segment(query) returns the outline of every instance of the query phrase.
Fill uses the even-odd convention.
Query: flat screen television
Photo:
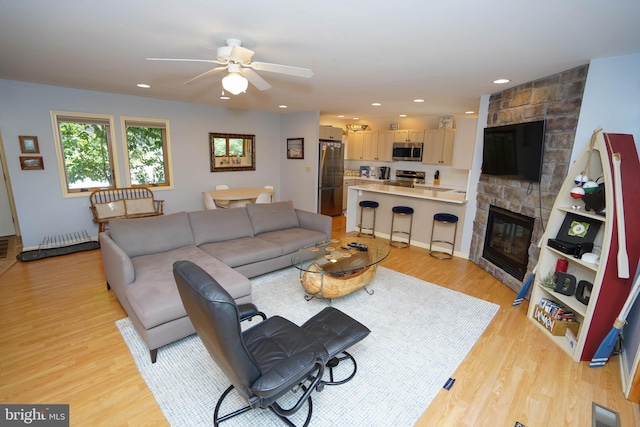
[[[488,127],[484,129],[482,174],[500,176],[534,182],[540,182],[542,171],[544,148],[545,120],[494,127]]]

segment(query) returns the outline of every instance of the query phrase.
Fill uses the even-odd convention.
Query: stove
[[[392,185],[406,187],[412,187],[416,184],[425,184],[425,171],[397,170],[396,169],[395,177],[395,181],[385,181],[384,183],[388,185]]]

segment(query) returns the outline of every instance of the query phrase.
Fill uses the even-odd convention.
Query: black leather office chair
[[[342,312],[332,307],[327,307],[300,327],[282,317],[274,316],[267,319],[253,304],[236,304],[232,297],[208,273],[189,261],[179,261],[174,264],[174,275],[185,309],[203,343],[216,363],[231,382],[231,386],[219,398],[214,413],[214,425],[255,408],[268,408],[289,425],[293,425],[287,418],[308,402],[308,413],[304,425],[308,425],[312,415],[311,393],[315,390],[321,391],[325,385],[342,384],[353,377],[357,368],[355,361],[345,350],[368,335],[369,329]],[[225,415],[219,415],[223,400],[234,388],[248,402],[246,407]],[[350,359],[353,363],[353,370],[349,378],[335,382],[332,372],[328,381],[322,379],[327,364],[330,371],[343,359]],[[281,407],[276,401],[295,388],[303,392],[290,408]],[[265,320],[242,332],[240,321],[259,315]]]

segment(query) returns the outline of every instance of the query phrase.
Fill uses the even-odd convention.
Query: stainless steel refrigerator
[[[344,146],[342,142],[321,140],[319,154],[319,200],[318,204],[320,213],[327,215],[334,216],[342,214],[343,187],[344,165]]]

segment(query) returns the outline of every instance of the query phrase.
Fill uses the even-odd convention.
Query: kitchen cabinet
[[[591,153],[588,144],[570,170],[552,208],[543,238],[528,310],[528,318],[542,330],[544,334],[576,361],[591,360],[602,341],[610,330],[628,295],[638,263],[639,250],[637,245],[628,244],[626,248],[628,252],[630,278],[624,278],[617,261],[620,241],[619,233],[626,233],[626,242],[637,242],[640,236],[637,226],[629,226],[640,208],[640,199],[633,185],[625,185],[637,182],[640,178],[640,167],[632,136],[619,134],[604,134],[600,131],[596,135]],[[594,179],[601,176],[603,185],[605,216],[586,210],[586,202],[572,198],[570,192],[575,185],[574,176],[585,174]],[[588,262],[571,254],[567,246],[549,245],[549,239],[561,240],[566,236],[588,235],[590,227],[599,227],[592,241],[594,245],[592,252],[599,253],[599,263]],[[569,334],[559,322],[539,308],[543,298],[573,313],[579,325],[576,333]],[[620,210],[620,205],[614,196],[614,179],[612,155],[611,151],[621,153],[621,177],[624,209]],[[553,285],[557,267],[563,263],[569,278],[565,277],[558,287]],[[625,221],[616,220],[619,214],[624,215]],[[626,228],[617,229],[626,222]],[[606,144],[605,137],[610,140]],[[559,327],[559,331],[551,333]],[[581,290],[586,287],[586,293]]]
[[[319,135],[319,140],[332,140],[341,141],[342,139],[343,132],[341,128],[334,127],[330,126],[320,126]]]
[[[346,159],[351,160],[363,160],[363,152],[364,136],[364,132],[349,132],[347,142]]]
[[[456,131],[455,129],[439,129],[435,130],[428,130],[424,131],[424,140],[423,157],[422,164],[451,165],[453,160],[454,143],[455,139]]]
[[[394,142],[424,142],[425,134],[425,130],[398,130],[394,132]]]
[[[348,136],[347,145],[347,152],[346,159],[352,160],[387,161],[392,161],[392,146],[394,138],[394,131],[363,131],[361,132],[350,132]]]
[[[477,118],[462,118],[456,120],[455,137],[453,152],[452,168],[463,169],[469,170],[471,169],[475,150],[475,142],[477,123]]]
[[[356,178],[344,178],[343,185],[343,210],[346,210],[347,206],[348,194],[348,188],[351,186],[360,185],[364,185],[372,183],[374,181]]]

